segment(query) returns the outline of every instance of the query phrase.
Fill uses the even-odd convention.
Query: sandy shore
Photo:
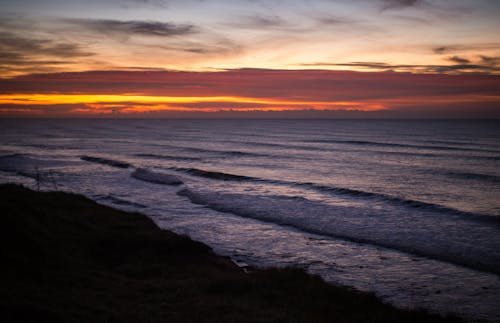
[[[246,273],[229,260],[214,254],[209,247],[185,237],[160,229],[146,216],[136,213],[128,213],[98,204],[82,196],[58,192],[47,193],[35,192],[17,185],[0,185],[1,240],[0,245],[2,263],[0,275],[1,322],[458,322],[453,318],[443,318],[420,311],[403,311],[381,303],[374,296],[327,284],[320,279],[297,269],[280,269],[258,270]]]

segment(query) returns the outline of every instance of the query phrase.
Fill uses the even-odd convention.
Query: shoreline
[[[2,280],[1,309],[6,322],[31,321],[48,322],[288,322],[462,322],[453,316],[445,318],[418,310],[412,311],[397,309],[380,301],[373,295],[330,284],[299,269],[251,269],[248,273],[227,257],[216,255],[208,246],[160,228],[148,217],[139,213],[129,213],[99,204],[81,195],[59,192],[36,192],[15,184],[1,184],[0,212],[3,216],[1,254],[6,264],[0,268]]]

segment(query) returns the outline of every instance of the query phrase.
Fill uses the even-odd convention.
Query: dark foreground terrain
[[[156,227],[150,219],[140,214],[124,212],[100,205],[82,196],[58,192],[45,193],[35,192],[17,185],[0,185],[0,258],[0,321],[5,322],[457,322],[451,318],[444,319],[421,312],[402,311],[381,303],[374,296],[327,284],[320,279],[295,269],[282,269],[260,270],[247,274],[227,260],[214,254],[207,246]]]

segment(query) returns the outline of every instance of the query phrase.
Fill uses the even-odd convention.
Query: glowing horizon
[[[172,112],[196,113],[199,117],[207,113],[238,112],[243,116],[259,112],[271,112],[282,113],[295,111],[298,117],[305,117],[315,111],[333,112],[361,112],[373,115],[393,115],[402,116],[415,114],[421,116],[445,114],[452,116],[476,114],[480,117],[499,116],[500,84],[497,76],[477,75],[443,75],[399,73],[365,73],[342,71],[262,70],[239,70],[223,72],[97,72],[40,74],[0,80],[0,116],[37,115],[131,115],[171,116]]]

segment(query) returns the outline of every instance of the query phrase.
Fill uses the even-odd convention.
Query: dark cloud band
[[[131,35],[135,34],[149,36],[157,36],[164,37],[184,35],[196,33],[197,31],[195,26],[191,24],[178,24],[155,21],[146,21],[134,20],[126,21],[102,19],[66,19],[65,22],[76,24],[85,28],[105,33],[117,33],[127,35]]]
[[[423,73],[466,73],[471,72],[489,74],[496,74],[500,73],[499,59],[495,57],[488,57],[486,60],[482,59],[477,63],[473,63],[468,59],[457,56],[454,56],[447,59],[455,64],[445,65],[423,65],[401,64],[391,64],[380,62],[361,62],[339,63],[320,62],[299,64],[302,66],[333,67],[350,67],[382,71],[418,72]]]

